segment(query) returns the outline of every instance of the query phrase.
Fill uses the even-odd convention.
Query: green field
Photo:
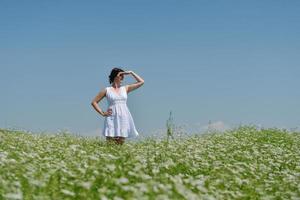
[[[116,200],[127,199],[159,199],[163,200],[170,199],[273,199],[300,199],[300,133],[276,129],[265,129],[259,130],[254,127],[245,126],[222,133],[212,133],[180,138],[176,137],[171,141],[150,139],[139,141],[127,141],[123,146],[109,145],[99,138],[83,137],[65,133],[53,135],[37,134],[8,130],[0,130],[0,199],[112,199]]]

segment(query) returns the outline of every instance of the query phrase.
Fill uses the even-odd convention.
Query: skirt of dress
[[[104,126],[102,134],[103,136],[114,137],[120,137],[133,138],[138,136],[139,134],[137,130],[136,129],[132,116],[126,104],[116,104],[108,107],[112,109],[112,115],[105,117],[104,124]]]

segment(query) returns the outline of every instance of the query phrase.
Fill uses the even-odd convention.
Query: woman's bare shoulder
[[[102,88],[99,93],[100,94],[104,95],[102,96],[106,96],[106,95],[109,89],[109,86],[105,87],[102,87]]]
[[[107,87],[103,88],[101,88],[100,91],[92,101],[93,102],[97,102],[98,103],[100,101],[106,96],[107,92]]]

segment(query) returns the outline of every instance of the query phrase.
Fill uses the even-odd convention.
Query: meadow
[[[0,130],[0,199],[98,199],[102,200],[111,199],[115,200],[130,199],[153,199],[157,200],[178,199],[198,200],[227,199],[260,199],[264,200],[279,199],[300,199],[300,133],[275,128],[261,129],[250,126],[242,126],[222,133],[216,132],[189,135],[185,137],[178,136],[171,140],[150,138],[139,141],[128,141],[123,145],[107,144],[103,139],[92,137],[84,137],[66,133],[54,134],[35,134],[10,130]]]

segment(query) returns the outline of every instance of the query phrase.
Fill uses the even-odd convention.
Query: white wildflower
[[[62,189],[61,192],[66,195],[69,196],[75,196],[75,193],[65,189]]]

